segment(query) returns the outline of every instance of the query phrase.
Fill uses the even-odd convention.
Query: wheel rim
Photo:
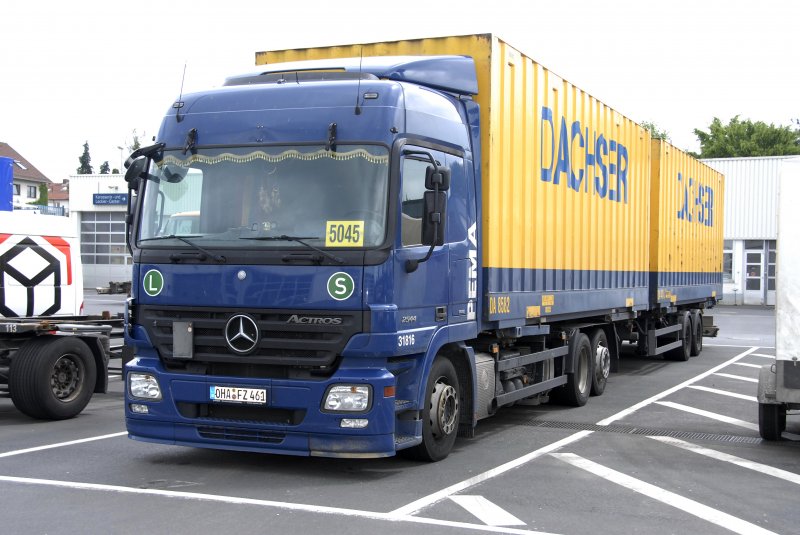
[[[52,392],[58,401],[67,402],[72,401],[79,394],[84,372],[81,360],[74,355],[70,354],[64,354],[55,362],[50,379],[50,384]]]
[[[610,356],[610,352],[607,347],[601,344],[598,344],[595,357],[596,363],[595,369],[596,378],[601,381],[607,379],[610,373],[610,367],[611,361]]]
[[[439,438],[449,435],[454,431],[457,423],[459,404],[457,393],[454,387],[444,382],[441,378],[436,383],[431,398],[430,418],[432,425],[432,432],[434,437]]]

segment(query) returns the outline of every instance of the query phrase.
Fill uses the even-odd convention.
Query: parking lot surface
[[[509,407],[479,424],[475,439],[459,439],[450,457],[434,465],[395,458],[376,460],[345,460],[291,457],[164,446],[128,440],[123,419],[123,387],[119,373],[112,373],[110,393],[94,396],[88,408],[75,419],[57,422],[32,420],[15,410],[10,399],[0,397],[0,493],[3,497],[1,533],[229,533],[463,533],[474,532],[583,534],[657,533],[797,533],[800,517],[796,499],[800,486],[800,418],[790,415],[782,442],[764,443],[758,436],[756,390],[758,368],[774,355],[774,315],[771,309],[720,307],[713,311],[721,336],[706,340],[703,354],[686,362],[665,362],[659,359],[626,358],[610,378],[605,394],[579,409],[553,405]]]

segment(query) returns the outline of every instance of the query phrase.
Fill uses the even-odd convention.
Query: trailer
[[[458,436],[472,437],[478,422],[510,404],[560,402],[579,407],[603,392],[625,346],[641,355],[683,361],[701,353],[704,332],[714,332],[710,310],[721,298],[723,176],[666,142],[651,139],[647,130],[491,34],[256,53],[257,71],[228,78],[222,88],[180,97],[167,112],[154,145],[136,150],[126,163],[130,194],[128,239],[134,261],[125,340],[135,355],[126,366],[126,426],[132,440],[284,454],[364,458],[405,454],[431,462],[446,457]],[[191,233],[172,231],[171,219],[191,212]]]
[[[797,239],[797,230],[800,226],[800,213],[793,204],[800,194],[800,157],[782,161],[779,183],[777,256],[776,261],[776,357],[774,362],[761,367],[757,391],[759,431],[762,438],[769,441],[780,440],[785,429],[788,414],[796,414],[800,407],[800,343],[797,338],[800,333],[800,273],[798,269],[800,262],[800,244]]]
[[[68,218],[22,212],[0,211],[0,396],[9,397],[20,411],[33,418],[58,420],[74,417],[85,408],[94,393],[108,391],[108,362],[111,357],[121,355],[121,346],[111,347],[111,339],[118,341],[122,338],[123,317],[83,315],[83,289],[81,264],[76,231],[71,229]]]

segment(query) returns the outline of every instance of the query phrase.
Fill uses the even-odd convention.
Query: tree
[[[104,161],[101,165],[99,171],[100,174],[109,174],[110,170],[110,165],[108,161]]]
[[[93,168],[90,163],[91,161],[91,157],[89,153],[89,145],[87,140],[83,146],[83,154],[79,158],[80,166],[77,170],[77,174],[93,174]]]
[[[39,192],[37,200],[27,203],[33,205],[38,205],[47,206],[49,201],[48,189],[46,184],[42,183],[38,187],[38,192]]]
[[[709,126],[709,132],[698,129],[693,129],[700,142],[702,158],[747,157],[793,155],[800,154],[800,128],[794,128],[790,126],[777,126],[760,121],[740,120],[738,115],[731,119],[727,125],[722,124],[719,118],[715,117]]]
[[[132,129],[132,141],[127,146],[131,153],[132,152],[142,147],[140,137],[136,129]],[[141,137],[145,137],[145,133],[143,132]]]
[[[666,141],[671,143],[671,138],[666,130],[661,130],[654,122],[645,121],[640,124],[644,128],[648,131],[653,139],[658,139]]]

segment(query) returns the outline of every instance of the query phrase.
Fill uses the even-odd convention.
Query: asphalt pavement
[[[685,362],[668,362],[655,358],[625,358],[609,380],[605,394],[579,409],[553,405],[511,407],[480,423],[474,439],[460,439],[448,459],[428,465],[397,458],[374,460],[319,459],[197,449],[134,442],[126,437],[123,416],[123,386],[118,374],[111,378],[110,393],[95,395],[87,409],[75,419],[59,422],[35,421],[15,411],[9,399],[0,399],[0,492],[3,510],[0,533],[198,533],[202,532],[368,534],[387,531],[396,534],[514,533],[605,534],[634,533],[796,533],[800,520],[796,499],[800,483],[800,418],[790,415],[782,442],[768,443],[759,439],[755,396],[758,369],[774,355],[774,313],[769,308],[719,307],[713,313],[721,334],[715,339],[706,338],[702,355]],[[101,296],[96,305],[124,306],[124,296]]]

